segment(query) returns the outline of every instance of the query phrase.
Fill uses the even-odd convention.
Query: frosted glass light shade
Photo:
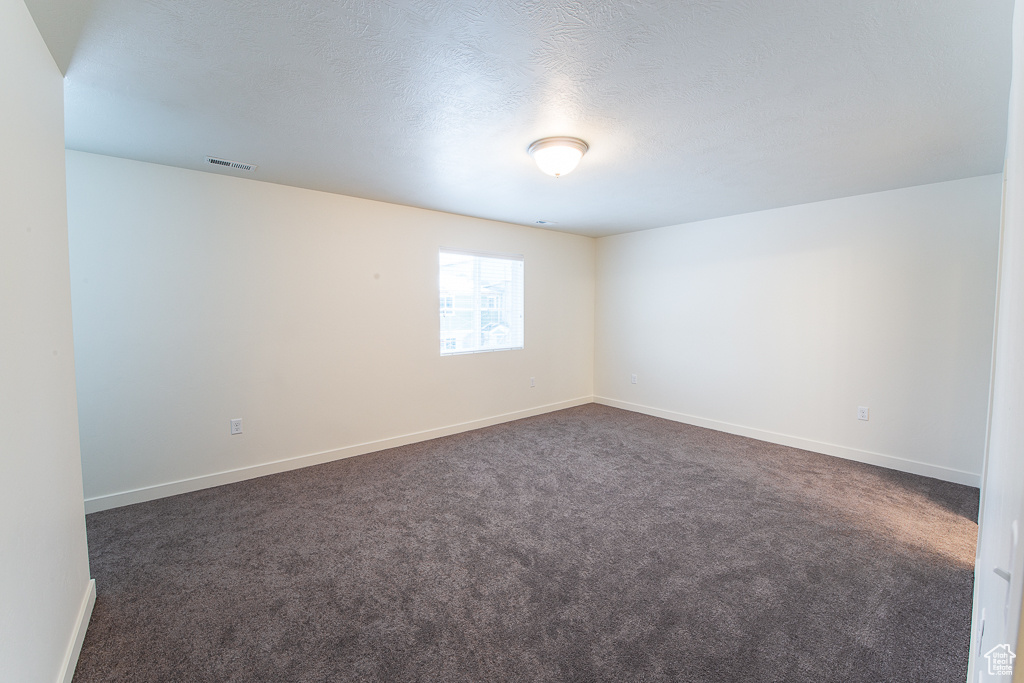
[[[538,140],[530,145],[528,152],[533,158],[538,166],[544,173],[557,177],[564,175],[574,170],[588,149],[588,145],[580,139],[568,137],[551,137]]]

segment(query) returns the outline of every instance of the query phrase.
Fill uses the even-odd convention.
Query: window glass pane
[[[523,303],[523,258],[516,256],[502,257],[441,250],[439,256],[440,348],[441,355],[460,353],[522,348],[524,336]]]

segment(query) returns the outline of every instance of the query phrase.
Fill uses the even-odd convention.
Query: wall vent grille
[[[206,163],[217,166],[253,172],[257,167],[257,165],[238,162],[215,157],[207,156],[206,159]]]

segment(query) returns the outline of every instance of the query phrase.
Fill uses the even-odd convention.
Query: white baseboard
[[[828,443],[738,425],[608,398],[595,396],[596,403],[728,433],[874,465],[980,488],[980,474],[960,470]]]
[[[120,492],[92,497],[85,500],[85,513],[90,513],[213,487],[387,449],[459,433],[593,402],[593,397],[588,396],[434,429],[344,447],[328,451],[283,459],[271,462]]]
[[[94,579],[90,579],[87,585],[86,591],[81,604],[78,621],[72,638],[69,643],[62,668],[56,683],[71,683],[82,648],[96,598],[96,584]]]
[[[980,474],[916,461],[733,424],[609,398],[588,396],[448,426],[286,459],[120,492],[85,499],[85,512],[90,513],[213,487],[419,442],[594,402],[635,412],[796,448],[976,487],[980,487]]]

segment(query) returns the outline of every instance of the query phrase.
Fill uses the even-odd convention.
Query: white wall
[[[974,621],[971,655],[971,680],[993,681],[1007,678],[988,676],[984,654],[999,644],[1009,644],[1017,653],[1015,681],[1024,681],[1024,654],[1018,649],[1024,638],[1019,641],[1022,594],[1024,590],[1024,488],[1024,79],[1024,12],[1019,4],[1015,8],[1013,31],[1013,74],[1010,97],[1006,169],[1005,209],[1001,244],[995,350],[992,372],[991,421],[983,487],[975,586]],[[1011,574],[1009,582],[994,573],[996,567]],[[1014,526],[1018,537],[1014,544]]]
[[[429,437],[498,419],[591,400],[593,357],[594,242],[588,238],[224,176],[70,151],[67,156],[72,286],[85,492],[89,509],[99,509]],[[439,246],[525,255],[525,350],[441,357],[438,350],[437,251]],[[228,420],[243,417],[244,434],[230,437]],[[261,467],[291,457],[299,461]]]
[[[985,434],[1000,206],[1000,176],[989,176],[859,196],[599,239],[597,271],[595,394],[604,402],[750,436],[978,486]],[[857,406],[870,407],[870,421],[857,421]]]
[[[63,79],[21,0],[0,0],[0,91],[3,95],[0,160],[0,439],[0,680],[22,683],[63,681],[66,667],[73,667],[93,596],[88,567],[75,394],[66,215],[63,127]]]

